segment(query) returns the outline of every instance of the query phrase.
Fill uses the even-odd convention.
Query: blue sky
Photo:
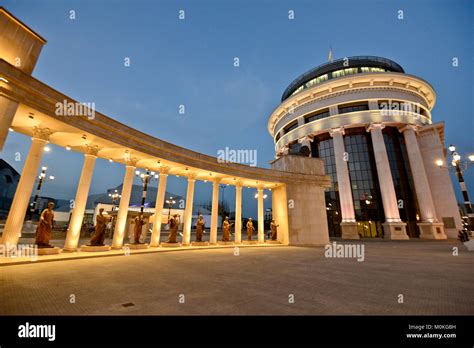
[[[33,75],[61,92],[83,102],[95,102],[97,110],[130,126],[167,141],[214,156],[225,147],[257,150],[259,166],[267,167],[274,155],[272,139],[266,130],[267,117],[279,103],[282,92],[293,79],[305,71],[326,61],[330,45],[336,58],[357,55],[376,55],[390,58],[402,65],[407,73],[419,76],[431,83],[437,92],[437,102],[433,112],[433,121],[446,121],[446,144],[455,143],[462,154],[474,153],[473,120],[474,95],[472,86],[474,47],[473,2],[453,0],[437,1],[269,1],[247,0],[225,1],[83,1],[8,1],[1,1],[6,8],[47,40]],[[42,194],[67,199],[74,197],[82,163],[82,155],[52,146],[52,152],[44,155],[42,163],[47,165],[58,180],[45,186]],[[103,192],[106,188],[118,185],[123,179],[123,166],[98,159],[91,187],[91,193]],[[14,162],[14,152],[27,154],[29,143],[23,135],[11,134],[1,156],[21,172],[22,162]],[[199,183],[197,187],[196,200],[210,200],[210,184]],[[256,202],[249,193],[244,200],[244,215],[256,215]],[[181,179],[172,179],[168,189],[185,196],[186,183]],[[465,173],[470,194],[474,196],[474,167]],[[225,194],[233,201],[234,189],[230,187]],[[178,20],[178,10],[185,10],[185,20]],[[234,56],[240,58],[240,68],[233,67]],[[69,10],[75,10],[76,20],[69,20]],[[124,57],[130,57],[131,67],[124,67]],[[452,57],[458,57],[459,67],[452,67]],[[177,111],[181,104],[185,105],[186,113],[182,115]],[[288,10],[295,12],[294,20],[288,20]],[[399,9],[404,12],[404,20],[397,19]]]

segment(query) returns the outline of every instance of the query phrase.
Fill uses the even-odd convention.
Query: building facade
[[[439,166],[440,160],[445,162],[444,133],[444,122],[433,123],[431,112],[436,102],[436,95],[432,85],[420,78],[406,73],[400,65],[389,59],[370,56],[358,56],[341,59],[321,65],[303,74],[294,80],[283,93],[280,104],[271,114],[268,123],[268,131],[274,139],[277,159],[290,154],[324,159],[326,173],[332,178],[332,184],[325,192],[328,228],[330,236],[356,240],[361,237],[382,237],[390,239],[424,238],[437,239],[456,238],[461,222],[454,191],[446,165]]]

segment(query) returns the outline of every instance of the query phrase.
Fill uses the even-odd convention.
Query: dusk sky
[[[258,166],[269,167],[268,161],[274,158],[273,140],[266,129],[268,116],[279,103],[283,91],[298,75],[326,61],[330,45],[335,59],[358,55],[372,55],[386,57],[400,64],[406,72],[423,78],[433,86],[437,94],[436,105],[432,113],[434,122],[445,121],[445,144],[456,144],[461,155],[474,154],[473,109],[474,6],[472,1],[445,0],[441,1],[261,1],[255,0],[217,1],[39,1],[6,0],[1,5],[47,40],[33,74],[38,79],[80,102],[94,102],[99,112],[153,136],[190,149],[214,156],[223,148],[257,150]],[[42,195],[65,199],[74,198],[82,164],[83,156],[52,145],[52,152],[44,154],[42,162],[57,179],[45,185]],[[97,160],[90,192],[98,193],[122,183],[124,166],[103,160]],[[14,162],[15,151],[26,155],[31,142],[23,135],[10,133],[1,157],[21,172],[24,162]],[[211,199],[211,184],[198,183],[194,199],[206,201]],[[167,190],[185,196],[186,184],[185,179],[171,178]],[[257,214],[256,201],[248,191],[243,206],[245,216]],[[474,196],[474,166],[465,172],[470,195]],[[229,188],[225,193],[233,206],[235,189]],[[185,20],[178,19],[179,10],[185,10]],[[295,12],[294,20],[287,19],[289,9]],[[124,67],[125,57],[130,57],[131,67]],[[76,20],[69,19],[70,9],[75,11]],[[234,57],[240,58],[240,67],[234,67]],[[454,56],[459,60],[459,67],[452,66]],[[180,104],[185,106],[185,115],[179,113]],[[403,20],[397,18],[399,9],[403,11]],[[460,200],[459,186],[456,182],[455,187]]]

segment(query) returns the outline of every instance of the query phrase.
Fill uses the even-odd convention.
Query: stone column
[[[210,240],[210,244],[216,244],[217,242],[218,217],[218,207],[219,189],[220,179],[216,177],[213,182],[212,206],[211,219]]]
[[[48,142],[51,131],[47,128],[43,128],[35,127],[33,132],[32,143],[25,162],[23,169],[10,209],[5,225],[4,230],[0,244],[5,244],[16,245],[21,235],[23,224],[36,178],[44,147],[47,142]]]
[[[124,236],[125,232],[128,213],[129,205],[131,194],[133,184],[134,174],[136,167],[137,159],[134,158],[126,162],[126,168],[123,182],[119,207],[114,232],[112,247],[114,249],[121,249],[123,245]]]
[[[186,203],[184,215],[184,221],[183,232],[182,245],[189,245],[190,243],[192,220],[193,202],[194,190],[195,180],[195,176],[191,174],[188,177],[188,182],[186,199]]]
[[[234,242],[238,244],[242,243],[241,242],[242,224],[242,210],[241,212],[242,206],[242,185],[239,181],[235,186],[236,188],[236,193],[235,214],[235,233]]]
[[[349,173],[347,163],[350,159],[348,154],[345,151],[344,138],[343,140],[344,130],[341,126],[340,128],[332,128],[329,133],[333,140],[334,152],[338,185],[338,190],[340,202],[342,219],[341,223],[342,237],[344,239],[359,239],[353,201],[352,191]]]
[[[258,241],[259,243],[263,243],[265,242],[264,229],[264,205],[263,192],[263,188],[264,187],[260,186],[257,188],[258,206]]]
[[[448,239],[444,231],[444,224],[439,222],[436,215],[436,211],[428,179],[419,147],[415,131],[417,130],[417,127],[413,125],[408,125],[400,129],[404,136],[408,156],[418,204],[420,211],[421,221],[418,225],[420,229],[420,238],[425,239]]]
[[[2,150],[8,136],[9,131],[18,107],[18,103],[11,100],[3,96],[0,96],[0,113],[1,117],[0,128],[0,151]],[[0,81],[0,88],[5,82]]]
[[[376,165],[385,216],[386,221],[382,224],[384,231],[384,238],[388,239],[405,240],[409,239],[406,233],[406,224],[401,221],[398,208],[398,204],[394,186],[389,162],[384,141],[382,130],[385,126],[379,123],[371,124],[367,129],[371,134],[373,145],[373,149]]]
[[[76,251],[80,235],[85,210],[92,176],[95,162],[99,148],[94,145],[87,145],[83,166],[75,198],[73,211],[71,217],[65,243],[64,250],[67,251]]]
[[[150,246],[153,247],[158,247],[160,243],[161,229],[161,221],[164,203],[166,191],[166,187],[168,172],[168,167],[162,167],[159,171],[160,173],[159,182],[156,201],[155,206],[155,217],[151,239]]]

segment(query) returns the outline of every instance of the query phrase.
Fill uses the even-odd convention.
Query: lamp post
[[[110,193],[107,195],[111,198],[113,206],[112,209],[112,211],[114,211],[116,207],[116,201],[120,199],[121,197],[120,193],[119,195],[117,189],[116,190],[115,188],[114,193]]]
[[[55,177],[51,175],[47,178],[46,177],[47,166],[43,166],[40,174],[38,177],[39,180],[38,183],[34,199],[30,206],[29,213],[29,219],[27,220],[32,220],[34,214],[36,210],[38,203],[39,196],[40,192],[43,182],[47,181],[51,181],[55,179]]]
[[[474,226],[473,220],[474,216],[471,203],[469,199],[466,184],[464,180],[463,171],[467,170],[470,165],[474,163],[474,154],[469,155],[467,160],[461,160],[461,156],[456,150],[456,148],[453,144],[448,147],[451,157],[451,165],[455,168],[456,174],[462,193],[464,201],[464,205],[466,210],[467,216],[467,226],[469,231],[472,231]],[[439,166],[443,166],[443,161],[439,158],[435,163]]]
[[[170,196],[166,201],[166,202],[168,205],[169,212],[168,215],[168,223],[170,220],[170,214],[172,205],[176,203],[176,201],[172,199],[174,198]]]
[[[157,180],[159,176],[159,175],[152,171],[151,172],[147,169],[146,168],[144,173],[143,173],[138,170],[135,171],[136,176],[140,178],[143,184],[142,200],[141,201],[140,213],[143,213],[146,197],[149,182],[153,180]]]

